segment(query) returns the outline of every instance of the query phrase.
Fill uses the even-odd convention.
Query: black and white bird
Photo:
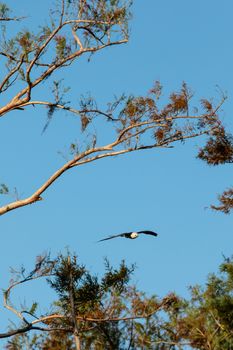
[[[115,235],[107,237],[107,238],[102,239],[97,242],[99,242],[111,239],[118,237],[123,237],[131,239],[136,239],[140,234],[144,234],[151,235],[155,237],[158,235],[156,232],[145,230],[141,231],[135,232],[128,232]]]

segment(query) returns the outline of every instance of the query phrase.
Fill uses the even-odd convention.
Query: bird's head
[[[132,232],[130,236],[131,239],[134,239],[138,237],[138,233],[136,232]]]

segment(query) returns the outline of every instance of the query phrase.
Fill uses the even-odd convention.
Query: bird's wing
[[[126,233],[121,233],[121,234],[109,236],[109,237],[102,239],[97,242],[99,242],[111,239],[118,237],[124,237]]]
[[[159,235],[155,232],[146,230],[144,231],[140,231],[137,233],[141,234],[141,233],[150,235],[154,236],[158,236]]]

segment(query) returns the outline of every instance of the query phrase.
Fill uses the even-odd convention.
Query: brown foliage
[[[189,106],[189,102],[192,97],[192,94],[186,83],[183,83],[182,86],[181,90],[178,92],[173,92],[170,96],[170,103],[166,106],[162,112],[162,115],[167,116],[173,115],[177,115],[180,113],[187,113],[188,115]],[[157,90],[159,89],[157,86]],[[161,90],[161,85],[160,88]]]
[[[209,138],[209,139],[204,147],[199,150],[198,157],[199,158],[205,161],[210,165],[217,165],[227,163],[232,163],[233,161],[233,139],[231,135],[230,134],[226,134],[224,129],[223,128],[214,136]]]
[[[81,125],[82,131],[84,131],[89,123],[90,122],[89,118],[85,115],[82,115],[81,118]]]
[[[155,136],[158,141],[159,142],[163,140],[164,138],[165,133],[163,129],[161,128],[160,128],[156,130],[155,135]]]
[[[75,350],[74,342],[72,338],[68,336],[67,335],[66,333],[58,331],[53,331],[55,332],[51,332],[49,335],[45,335],[42,337],[43,339],[44,340],[40,341],[40,349],[43,350]]]
[[[229,214],[230,212],[233,208],[233,190],[231,187],[231,189],[224,191],[222,195],[218,196],[220,197],[218,198],[221,204],[222,205],[216,206],[212,205],[211,208],[218,211],[221,211],[226,214]]]
[[[183,112],[187,111],[188,104],[187,101],[187,97],[182,93],[183,94],[178,94],[175,93],[171,94],[170,98],[172,102],[172,110],[173,108],[174,112],[179,111]]]
[[[211,112],[213,110],[213,106],[211,102],[210,101],[206,99],[202,99],[201,102],[202,107],[208,112]]]

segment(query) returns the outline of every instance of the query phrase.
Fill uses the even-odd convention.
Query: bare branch
[[[65,2],[66,1],[62,0],[61,7],[60,22],[60,27],[62,25],[63,21],[64,14],[65,10]]]
[[[27,17],[22,17],[24,16],[20,17],[2,17],[1,16],[0,21],[19,21],[26,18]]]
[[[31,324],[23,315],[24,311],[19,311],[11,305],[10,304],[10,295],[12,290],[19,285],[23,284],[30,281],[38,279],[42,277],[46,277],[51,276],[51,272],[55,262],[49,261],[49,264],[47,261],[47,257],[46,255],[42,257],[41,256],[38,262],[36,264],[34,269],[25,277],[18,281],[12,282],[8,288],[4,291],[3,295],[4,307],[15,314],[15,315],[28,326],[32,325]],[[43,269],[43,264],[47,264],[46,265]]]
[[[31,102],[27,102],[21,105],[21,107],[24,107],[32,105],[32,106],[39,105],[43,105],[49,107],[55,107],[55,108],[64,110],[80,116],[84,114],[96,114],[101,115],[112,121],[119,121],[119,119],[117,118],[113,118],[111,114],[107,113],[104,112],[98,109],[80,109],[80,110],[61,104],[52,102],[44,101],[29,101]]]
[[[30,325],[28,325],[24,327],[13,330],[11,330],[5,333],[0,333],[0,339],[3,338],[8,338],[18,334],[22,334],[27,332],[31,330],[32,330],[32,329],[32,325],[28,324]],[[33,329],[40,329],[40,327],[36,327],[34,328]]]
[[[66,163],[51,176],[42,186],[29,197],[23,200],[19,200],[6,205],[0,208],[0,215],[2,215],[8,212],[17,208],[25,206],[36,202],[42,200],[41,194],[46,191],[47,188],[51,186],[51,184],[55,181],[65,172],[71,168],[73,163],[75,163],[79,160],[86,157],[91,154],[95,152],[100,152],[105,151],[109,149],[109,146],[104,146],[106,147],[101,147],[92,149],[88,151],[83,152],[82,154],[78,155],[73,159]]]
[[[75,31],[75,30],[72,26],[72,32],[74,39],[79,47],[80,50],[83,50],[83,46],[80,39],[79,38],[76,32]]]
[[[6,84],[8,83],[10,78],[16,73],[18,72],[23,63],[24,59],[24,55],[22,55],[20,60],[16,66],[9,72],[3,80],[1,84],[0,85],[0,92],[2,91],[5,85]]]
[[[26,333],[29,331],[38,330],[48,332],[57,331],[61,331],[69,333],[73,333],[73,329],[70,327],[52,327],[54,326],[44,328],[36,325],[39,323],[47,323],[48,321],[61,319],[64,320],[69,319],[68,317],[60,314],[52,314],[50,315],[44,316],[29,323],[24,327],[15,329],[5,333],[0,333],[0,338],[8,338],[18,334]],[[151,312],[147,314],[139,315],[135,315],[123,317],[114,317],[110,318],[108,317],[104,318],[100,318],[84,317],[76,316],[76,321],[80,322],[97,323],[115,322],[128,321],[139,319],[145,319],[150,318],[154,314],[160,310],[164,305],[162,302],[156,309]],[[88,327],[87,330],[89,330],[93,328]]]
[[[85,160],[77,161],[79,162],[73,164],[71,167],[82,165],[93,161],[107,157],[117,156],[119,155],[128,153],[136,151],[149,149],[158,148],[172,148],[172,146],[168,146],[168,144],[172,141],[166,140],[160,143],[156,143],[148,145],[135,147],[125,149],[117,151],[112,151],[107,153],[101,154],[99,154],[93,157],[87,158]],[[191,136],[193,135],[186,136],[181,138],[179,137],[173,139],[172,142],[176,142],[181,140],[183,139],[187,139],[200,136],[205,134],[208,132],[201,132]],[[118,144],[122,142],[126,142],[125,138],[124,140],[119,142]],[[112,147],[112,144],[108,145]]]

